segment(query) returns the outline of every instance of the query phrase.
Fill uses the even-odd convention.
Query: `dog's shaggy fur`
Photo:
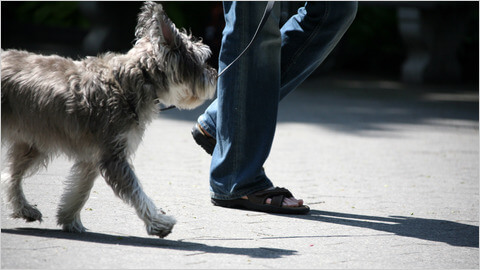
[[[44,56],[23,51],[11,50],[1,51],[1,128],[2,142],[10,145],[8,153],[9,171],[1,176],[8,199],[13,209],[13,217],[33,221],[42,221],[42,215],[38,209],[27,202],[22,190],[22,179],[43,165],[54,155],[64,153],[75,162],[58,210],[57,221],[65,231],[78,232],[86,231],[80,219],[80,212],[88,197],[96,177],[101,174],[117,196],[134,207],[139,217],[144,221],[148,234],[164,237],[171,232],[175,220],[156,207],[144,192],[130,164],[129,158],[142,139],[146,126],[156,114],[157,102],[183,109],[195,108],[206,100],[212,98],[215,91],[216,71],[205,64],[211,53],[210,48],[183,31],[179,31],[168,18],[159,4],[148,2],[141,8],[136,29],[136,44],[126,55],[110,53],[77,61],[57,56]]]

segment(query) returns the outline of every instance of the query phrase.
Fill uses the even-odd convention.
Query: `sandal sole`
[[[245,199],[224,200],[214,199],[212,197],[211,202],[216,206],[230,208],[241,209],[255,211],[270,213],[282,214],[299,215],[307,214],[310,210],[309,206],[304,205],[299,207],[282,207],[274,206],[267,204],[259,204],[253,203]]]

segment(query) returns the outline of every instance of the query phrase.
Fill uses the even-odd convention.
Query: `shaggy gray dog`
[[[96,177],[101,174],[117,195],[126,203],[132,205],[145,224],[148,234],[164,237],[172,231],[175,220],[156,207],[152,201],[144,192],[130,164],[129,158],[139,145],[147,125],[156,114],[157,102],[183,109],[195,108],[214,95],[216,82],[216,71],[205,63],[211,53],[209,47],[186,33],[178,30],[165,14],[160,4],[148,2],[141,8],[136,29],[136,44],[127,54],[110,53],[77,61],[57,56],[45,56],[17,50],[6,50],[1,53],[1,128],[2,142],[11,145],[8,152],[9,172],[1,175],[8,202],[12,205],[14,218],[22,218],[28,221],[42,221],[42,215],[37,208],[28,203],[22,190],[22,179],[47,163],[52,156],[63,153],[75,161],[58,209],[57,220],[66,232],[85,232],[80,218],[80,212],[88,197]]]

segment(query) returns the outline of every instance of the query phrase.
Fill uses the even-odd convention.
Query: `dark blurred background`
[[[351,27],[333,52],[312,76],[320,76],[332,73],[345,73],[371,76],[413,83],[457,83],[478,84],[479,68],[479,46],[478,35],[479,27],[479,2],[433,2],[362,2],[359,5],[357,16]],[[53,53],[75,58],[96,54],[108,51],[125,52],[132,46],[137,15],[143,2],[8,2],[2,1],[1,6],[1,49],[17,48],[47,54]],[[216,68],[218,54],[224,22],[221,2],[181,2],[163,2],[164,8],[171,19],[180,28],[186,28],[210,46],[214,54],[209,63]],[[282,2],[282,24],[304,3],[300,2]]]

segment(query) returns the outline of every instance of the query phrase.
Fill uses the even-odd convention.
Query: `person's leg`
[[[216,137],[217,143],[212,155],[210,182],[212,198],[223,200],[235,199],[273,186],[271,182],[263,172],[262,166],[269,154],[275,130],[278,106],[280,83],[280,51],[281,41],[278,23],[279,5],[276,4],[267,22],[259,35],[258,39],[244,56],[218,79],[218,96],[216,102],[217,108],[215,129],[206,127],[207,132]],[[220,71],[233,61],[247,45],[254,33],[262,16],[266,2],[224,2],[226,25],[223,34],[222,46],[219,58],[219,67]]]
[[[348,2],[344,1],[334,2],[315,1],[313,2],[307,2],[305,6],[299,9],[296,15],[292,16],[283,26],[281,30],[282,45],[281,50],[281,77],[280,100],[297,87],[322,63],[339,41],[353,21],[357,10],[357,2]],[[216,137],[217,109],[217,101],[216,99],[198,119],[201,128],[213,137]]]
[[[281,28],[282,45],[281,50],[281,87],[280,100],[300,85],[325,59],[338,43],[353,21],[355,17],[357,9],[357,2],[337,1],[308,1],[303,7],[298,10],[297,14],[291,17]]]
[[[298,11],[297,15],[293,16],[282,28],[281,73],[281,85],[280,98],[284,97],[293,90],[315,70],[331,51],[343,35],[355,16],[357,6],[355,2],[351,2],[329,3],[321,2],[319,3],[308,3]],[[215,138],[218,138],[217,133],[217,118],[218,100],[215,100],[209,107],[204,114],[199,117],[198,122],[203,130]],[[302,205],[303,201],[292,198],[285,201],[292,206]],[[261,179],[264,184],[269,182],[262,169],[260,170],[256,178]],[[257,130],[251,130],[251,133],[241,133],[245,136],[257,136]],[[220,69],[230,62],[224,62],[220,61]],[[264,157],[268,156],[269,146]],[[242,48],[236,48],[240,50],[245,47],[246,43]],[[243,145],[243,147],[249,147],[249,145]],[[236,51],[238,55],[241,51]],[[250,36],[254,36],[252,32]]]

